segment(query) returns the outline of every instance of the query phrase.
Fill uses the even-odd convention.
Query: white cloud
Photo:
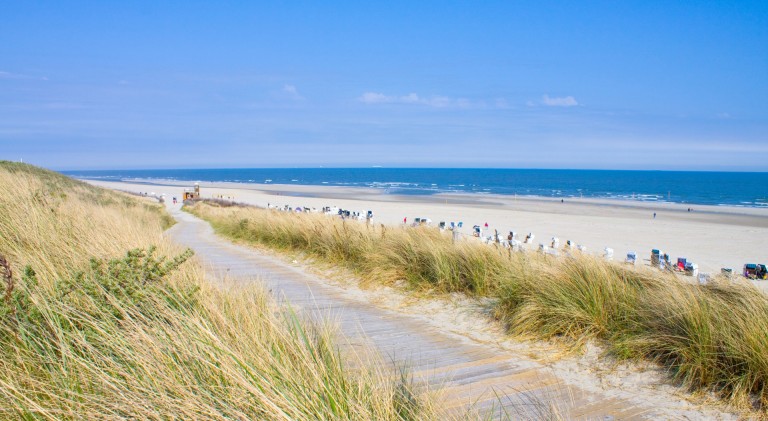
[[[573,96],[559,97],[550,97],[546,94],[542,96],[541,104],[548,106],[569,107],[580,105]]]
[[[0,71],[0,79],[23,79],[21,80],[30,79],[37,79],[45,81],[49,80],[48,79],[47,77],[36,77],[28,75],[12,73],[4,71]]]
[[[284,96],[292,100],[299,101],[301,101],[305,99],[298,91],[296,87],[292,85],[287,84],[283,86],[282,92]]]
[[[365,92],[359,99],[360,101],[368,104],[385,103],[390,103],[395,101],[395,97],[386,96],[386,95],[379,93],[369,92]]]
[[[423,105],[436,108],[461,108],[482,107],[486,105],[481,102],[473,102],[464,98],[452,98],[438,95],[430,96],[422,96],[415,93],[411,93],[399,96],[393,95],[387,95],[375,92],[365,92],[357,99],[361,102],[368,104],[410,104]]]
[[[495,107],[501,109],[506,109],[510,108],[509,102],[504,98],[495,98],[494,103]]]

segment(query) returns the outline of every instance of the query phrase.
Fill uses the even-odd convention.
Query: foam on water
[[[252,182],[263,179],[263,183],[365,187],[379,189],[386,194],[425,195],[447,192],[533,196],[556,198],[593,198],[660,203],[678,203],[768,208],[768,172],[717,172],[562,170],[502,169],[421,169],[399,168],[312,168],[283,169],[217,169],[66,171],[65,174],[76,177],[103,180],[152,182],[158,180],[217,182]]]

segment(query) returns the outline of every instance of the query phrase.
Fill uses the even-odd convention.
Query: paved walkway
[[[455,414],[462,414],[470,405],[482,412],[494,411],[491,417],[499,417],[503,410],[513,419],[538,418],[547,414],[547,405],[552,403],[566,419],[654,419],[652,408],[635,406],[629,402],[601,396],[563,385],[554,375],[529,360],[488,345],[474,343],[454,334],[438,331],[422,320],[345,297],[339,288],[327,284],[300,269],[246,247],[239,246],[217,237],[208,223],[173,207],[172,213],[178,222],[168,233],[174,240],[193,249],[209,271],[216,276],[247,280],[260,279],[278,300],[286,300],[301,311],[325,315],[332,314],[340,323],[340,329],[352,345],[366,341],[387,360],[408,367],[414,376],[442,389],[445,402],[440,406]]]

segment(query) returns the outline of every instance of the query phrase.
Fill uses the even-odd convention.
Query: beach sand
[[[359,212],[373,211],[375,223],[390,225],[402,224],[405,217],[410,224],[416,217],[430,218],[434,227],[440,222],[463,222],[462,233],[469,239],[473,225],[489,226],[484,235],[492,234],[495,228],[505,236],[510,231],[518,232],[520,241],[531,231],[535,236],[533,243],[524,245],[534,251],[540,243],[549,244],[553,236],[559,237],[561,248],[568,239],[575,244],[586,246],[589,254],[602,255],[605,247],[614,249],[614,260],[622,261],[628,251],[638,252],[638,264],[649,264],[651,249],[658,248],[669,254],[673,262],[680,256],[698,264],[701,272],[716,274],[724,267],[732,268],[737,275],[745,263],[768,263],[768,209],[715,206],[693,206],[693,212],[686,211],[692,205],[570,198],[565,200],[534,197],[519,197],[484,194],[439,194],[426,196],[393,195],[377,189],[328,186],[278,185],[234,183],[200,183],[202,198],[222,197],[257,206],[323,207],[328,206]],[[181,199],[184,187],[191,187],[191,183],[174,181],[132,182],[87,181],[93,184],[118,190],[165,194],[168,201],[174,197]],[[757,285],[768,292],[768,281],[757,281]]]

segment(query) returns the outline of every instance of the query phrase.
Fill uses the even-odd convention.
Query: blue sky
[[[0,159],[19,160],[57,169],[370,166],[752,170],[768,171],[768,1],[683,1],[379,2],[367,5],[356,2],[52,2],[7,1],[0,4]]]

